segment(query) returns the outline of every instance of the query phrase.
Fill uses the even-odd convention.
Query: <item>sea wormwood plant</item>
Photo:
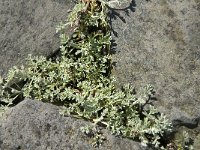
[[[116,88],[114,84],[114,79],[110,74],[111,61],[110,52],[111,41],[110,28],[107,18],[107,4],[110,7],[113,1],[93,0],[80,0],[75,6],[69,16],[67,23],[62,23],[57,27],[57,32],[60,32],[61,44],[60,48],[61,56],[54,59],[48,59],[42,56],[38,57],[28,56],[26,67],[21,66],[20,68],[14,67],[9,71],[7,77],[0,80],[1,112],[6,108],[13,106],[17,99],[27,97],[59,105],[62,105],[61,113],[63,114],[85,119],[94,123],[95,126],[100,125],[110,130],[113,134],[139,140],[144,144],[149,145],[160,146],[159,140],[165,132],[170,130],[171,125],[163,114],[158,112],[153,106],[148,103],[153,93],[153,88],[147,85],[140,93],[136,94],[130,85],[126,85],[121,89]],[[69,37],[65,33],[65,27],[70,25],[74,32]],[[24,84],[18,84],[23,82]]]

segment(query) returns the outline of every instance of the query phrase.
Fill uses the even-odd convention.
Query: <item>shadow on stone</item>
[[[113,35],[117,37],[118,37],[118,33],[115,31],[114,30],[112,27],[112,22],[113,18],[115,20],[118,18],[124,22],[125,24],[126,22],[125,18],[121,15],[120,14],[118,11],[124,11],[128,17],[129,15],[129,11],[135,12],[135,9],[136,5],[135,0],[132,0],[127,7],[121,8],[113,8],[109,7],[109,10],[108,15],[110,19],[109,20],[109,21]]]

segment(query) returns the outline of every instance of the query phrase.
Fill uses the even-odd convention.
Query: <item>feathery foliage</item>
[[[0,94],[2,106],[0,112],[5,108],[12,106],[17,99],[25,97],[32,98],[46,102],[50,102],[58,105],[62,105],[61,113],[63,114],[86,119],[94,123],[94,125],[100,125],[110,130],[113,134],[134,139],[141,140],[142,143],[154,145],[155,147],[159,147],[159,139],[163,136],[163,132],[170,131],[170,124],[164,115],[158,112],[153,106],[148,103],[153,93],[153,88],[150,86],[146,86],[140,93],[135,93],[133,89],[130,85],[126,85],[121,89],[117,89],[114,85],[115,79],[110,75],[111,61],[110,51],[111,43],[110,27],[107,18],[107,7],[118,1],[89,0],[80,0],[75,6],[70,14],[66,23],[61,23],[55,31],[60,32],[61,44],[60,48],[61,56],[53,59],[48,59],[42,56],[38,57],[28,56],[26,67],[13,67],[9,72],[5,79],[1,79]],[[65,33],[65,26],[71,26],[72,33],[69,37]],[[24,84],[19,84],[22,80]]]

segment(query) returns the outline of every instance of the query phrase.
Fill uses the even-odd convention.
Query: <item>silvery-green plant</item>
[[[63,23],[58,26],[57,32],[60,32],[61,44],[60,48],[61,54],[60,58],[48,59],[42,56],[38,57],[29,56],[26,67],[17,68],[17,67],[12,68],[5,79],[1,79],[0,85],[1,83],[0,92],[1,100],[0,100],[4,107],[13,105],[13,104],[19,96],[24,97],[32,98],[46,102],[50,102],[55,104],[62,105],[61,114],[73,116],[79,118],[83,118],[94,123],[95,126],[102,126],[110,130],[113,134],[140,140],[144,145],[152,144],[156,147],[160,147],[159,139],[163,136],[164,132],[170,131],[170,124],[164,115],[156,110],[153,106],[148,103],[153,93],[153,88],[150,86],[146,86],[139,94],[135,93],[130,85],[126,85],[121,89],[116,89],[114,82],[115,82],[114,78],[110,76],[110,60],[111,62],[110,49],[111,44],[110,27],[107,18],[107,5],[110,6],[113,1],[91,0],[83,0],[78,2],[70,14],[67,23]],[[68,37],[65,33],[65,27],[70,25],[73,29],[73,33]],[[19,85],[20,81],[24,81],[24,85]],[[100,140],[102,138],[95,137]],[[3,109],[1,106],[1,113]]]

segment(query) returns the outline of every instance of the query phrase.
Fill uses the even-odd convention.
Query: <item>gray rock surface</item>
[[[0,0],[0,75],[5,75],[10,67],[17,65],[24,64],[28,54],[37,55],[43,55],[48,56],[52,54],[55,50],[59,48],[59,35],[55,33],[55,29],[61,20],[65,20],[67,18],[68,12],[74,5],[71,0],[22,0],[12,1]],[[39,102],[26,100],[7,112],[4,117],[0,122],[0,149],[8,150],[13,149],[24,149],[29,150],[56,149],[95,149],[89,145],[90,141],[79,131],[79,127],[88,123],[84,121],[70,118],[65,118],[58,115],[58,111],[56,107],[51,105],[45,104]],[[107,137],[108,140],[101,149],[131,149],[137,150],[142,149],[138,143],[125,139],[120,139],[108,134]]]
[[[34,100],[24,100],[16,106],[8,110],[3,116],[0,120],[0,149],[5,150],[14,150],[18,149],[29,150],[93,150],[97,149],[104,150],[144,150],[139,143],[126,139],[121,139],[114,136],[105,131],[104,131],[106,139],[107,139],[100,148],[95,148],[91,146],[91,139],[86,135],[80,131],[80,128],[90,123],[80,119],[76,119],[68,117],[64,117],[59,114],[59,110],[57,106],[50,104],[44,103]]]
[[[55,31],[56,26],[62,21],[66,20],[68,14],[68,10],[70,10],[74,5],[71,0],[15,0],[17,1],[0,0],[0,75],[5,75],[10,67],[24,63],[25,59],[27,58],[28,54],[37,55],[44,55],[48,56],[55,50],[59,48],[60,42],[58,36]]]
[[[180,135],[183,129],[189,131],[190,135],[194,140],[195,149],[200,149],[199,143],[200,131],[200,50],[200,0],[139,0],[131,2],[133,5],[124,10],[128,3],[126,3],[120,8],[113,10],[111,22],[114,32],[113,36],[116,44],[116,53],[113,57],[113,62],[117,62],[112,73],[117,79],[119,86],[125,83],[131,83],[137,89],[147,84],[152,84],[155,88],[157,101],[155,103],[159,110],[167,114],[176,127],[181,126],[179,133]],[[59,48],[59,35],[55,33],[55,28],[61,20],[65,20],[68,14],[68,10],[72,8],[73,4],[70,0],[22,0],[12,1],[0,0],[0,75],[5,75],[10,67],[24,63],[25,59],[28,54],[37,55],[49,55]],[[85,124],[85,122],[75,120],[71,118],[63,118],[55,114],[54,106],[41,103],[30,102],[29,106],[26,101],[21,103],[9,112],[4,123],[0,125],[0,144],[2,149],[15,149],[19,147],[26,149],[37,149],[57,148],[60,144],[60,149],[69,141],[74,143],[70,149],[92,149],[84,139],[79,134],[79,130],[75,130],[79,125]],[[117,146],[112,149],[121,149],[120,144],[130,147],[138,145],[133,142],[114,138],[110,143]],[[73,135],[67,129],[74,130]],[[67,130],[67,134],[63,131]]]
[[[112,19],[112,27],[116,36],[113,35],[116,45],[116,53],[113,57],[113,60],[116,64],[113,70],[113,75],[116,76],[119,86],[125,83],[130,83],[138,89],[138,88],[147,84],[152,84],[155,88],[157,101],[155,103],[159,109],[161,111],[167,114],[172,121],[177,121],[175,125],[186,126],[184,125],[197,127],[199,123],[199,119],[194,119],[200,117],[200,35],[200,0],[135,0],[135,12],[129,10],[129,14],[127,15],[126,11],[115,10],[116,12],[116,19]],[[198,135],[200,132],[197,131]]]

